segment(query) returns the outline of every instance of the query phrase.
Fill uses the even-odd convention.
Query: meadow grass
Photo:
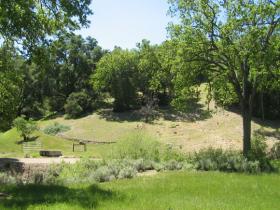
[[[110,145],[102,145],[88,144],[86,153],[81,146],[81,148],[76,148],[76,152],[72,152],[72,147],[73,143],[72,141],[63,139],[59,137],[47,135],[42,132],[38,131],[33,134],[33,137],[36,137],[36,141],[41,141],[42,145],[42,149],[51,150],[60,150],[64,156],[69,157],[90,157],[101,158],[102,156],[110,151]],[[22,144],[20,143],[21,139],[18,133],[14,128],[4,133],[0,133],[0,157],[13,157],[17,158],[24,157],[25,155],[22,148]],[[39,157],[39,152],[32,152],[30,156]]]
[[[234,209],[238,210],[243,209],[260,209],[273,210],[279,209],[280,203],[280,178],[279,174],[264,174],[258,175],[234,174],[215,172],[168,172],[149,177],[140,177],[130,180],[118,180],[111,182],[94,185],[54,186],[40,186],[36,185],[18,186],[0,186],[0,191],[10,194],[10,198],[0,201],[0,209],[28,209],[77,210],[81,209],[132,210],[168,210],[201,209],[206,210],[210,209],[217,210]]]

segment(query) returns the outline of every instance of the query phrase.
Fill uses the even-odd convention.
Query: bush
[[[248,158],[252,161],[258,161],[260,165],[262,171],[269,171],[273,170],[273,168],[271,164],[266,151],[267,151],[267,145],[265,141],[265,137],[262,135],[258,134],[254,134],[252,141],[251,149]]]
[[[110,53],[103,56],[97,64],[97,68],[95,73],[92,77],[92,82],[94,89],[98,92],[109,92],[114,99],[113,105],[114,111],[119,112],[126,111],[135,108],[137,105],[137,82],[139,78],[137,67],[137,58],[136,53],[128,50],[123,50],[116,48]]]
[[[22,117],[17,117],[13,122],[14,127],[15,127],[20,134],[21,137],[23,137],[23,140],[26,141],[29,139],[31,134],[38,129],[36,122],[31,120],[26,120]]]
[[[270,160],[271,159],[276,159],[274,160],[279,159],[280,159],[280,142],[278,142],[274,144],[269,153]]]
[[[65,132],[71,129],[69,128],[71,127],[64,125],[57,123],[59,122],[54,122],[54,124],[48,126],[44,129],[44,133],[50,135],[55,135],[59,133]]]
[[[170,160],[164,164],[164,169],[167,170],[172,170],[170,171],[175,170],[181,170],[183,166],[183,163],[181,162],[179,162],[175,160]]]
[[[133,167],[139,172],[142,172],[147,170],[151,170],[155,169],[155,162],[150,160],[138,159],[132,162],[134,163],[132,163]]]
[[[200,170],[211,171],[216,170],[228,172],[241,172],[256,173],[261,171],[260,162],[256,160],[252,161],[251,160],[247,160],[240,152],[232,151],[223,151],[222,149],[218,149],[208,148],[209,149],[202,150],[195,154],[193,158],[193,165],[194,163],[196,169]]]
[[[1,185],[10,184],[17,184],[19,182],[16,177],[12,176],[7,173],[1,173],[0,171],[0,183]]]
[[[93,174],[93,178],[98,182],[104,182],[114,180],[116,177],[115,176],[112,172],[108,167],[109,166],[102,166],[96,170]]]
[[[115,159],[134,159],[132,160],[141,159],[158,161],[160,158],[160,144],[152,138],[151,137],[146,135],[141,132],[138,132],[131,134],[116,144],[114,148],[113,149],[112,158]]]
[[[67,99],[66,103],[64,106],[65,112],[67,116],[67,118],[75,118],[79,117],[83,114],[84,114],[91,109],[91,99],[89,95],[84,91],[80,92],[77,92],[71,93]]]
[[[119,173],[118,178],[121,179],[128,178],[126,179],[131,178],[132,178],[136,176],[137,172],[136,169],[130,166],[127,167],[123,168],[122,168]]]

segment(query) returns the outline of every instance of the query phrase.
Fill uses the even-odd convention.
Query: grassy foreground
[[[0,186],[0,191],[5,192],[11,195],[9,199],[4,200],[0,200],[0,209],[37,209],[68,210],[89,209],[124,210],[128,209],[147,210],[160,210],[207,209],[239,209],[264,209],[268,210],[279,209],[280,203],[280,178],[279,174],[248,175],[242,174],[229,174],[214,172],[169,172],[160,174],[150,177],[141,177],[130,180],[121,180],[95,185],[83,185],[66,187],[62,186],[12,186],[6,187]]]

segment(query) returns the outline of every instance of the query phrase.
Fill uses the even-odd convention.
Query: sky
[[[98,42],[100,46],[106,49],[112,49],[116,46],[130,49],[135,47],[137,43],[144,39],[150,40],[152,44],[158,44],[167,39],[167,32],[166,28],[168,24],[172,19],[167,15],[168,7],[167,0],[93,0],[90,6],[94,14],[88,17],[91,22],[89,28],[83,29],[77,32],[77,33],[82,35],[83,37],[90,36],[94,37]]]

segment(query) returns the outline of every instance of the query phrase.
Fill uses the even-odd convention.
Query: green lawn
[[[63,155],[69,157],[93,157],[100,158],[106,153],[110,152],[110,145],[97,145],[91,144],[87,145],[87,152],[82,152],[80,147],[80,151],[72,152],[72,148],[73,142],[68,140],[63,139],[58,137],[46,135],[44,133],[37,131],[32,137],[37,137],[36,141],[42,141],[42,149],[51,150],[58,150],[62,151]],[[22,144],[20,143],[21,139],[16,130],[12,129],[4,133],[0,133],[0,157],[24,157],[23,149],[22,148]],[[37,153],[30,154],[35,157],[37,157],[40,155]],[[79,148],[76,149],[79,150]]]
[[[26,186],[6,187],[0,186],[0,190],[12,195],[9,199],[0,201],[0,209],[29,209],[74,210],[85,209],[124,210],[129,209],[142,210],[160,210],[209,209],[217,210],[234,209],[264,209],[266,210],[279,209],[280,203],[280,178],[279,174],[246,175],[244,174],[228,174],[216,172],[170,172],[166,173],[162,173],[152,177],[141,177],[130,180],[120,180],[91,186],[85,185],[67,187],[57,186]]]

